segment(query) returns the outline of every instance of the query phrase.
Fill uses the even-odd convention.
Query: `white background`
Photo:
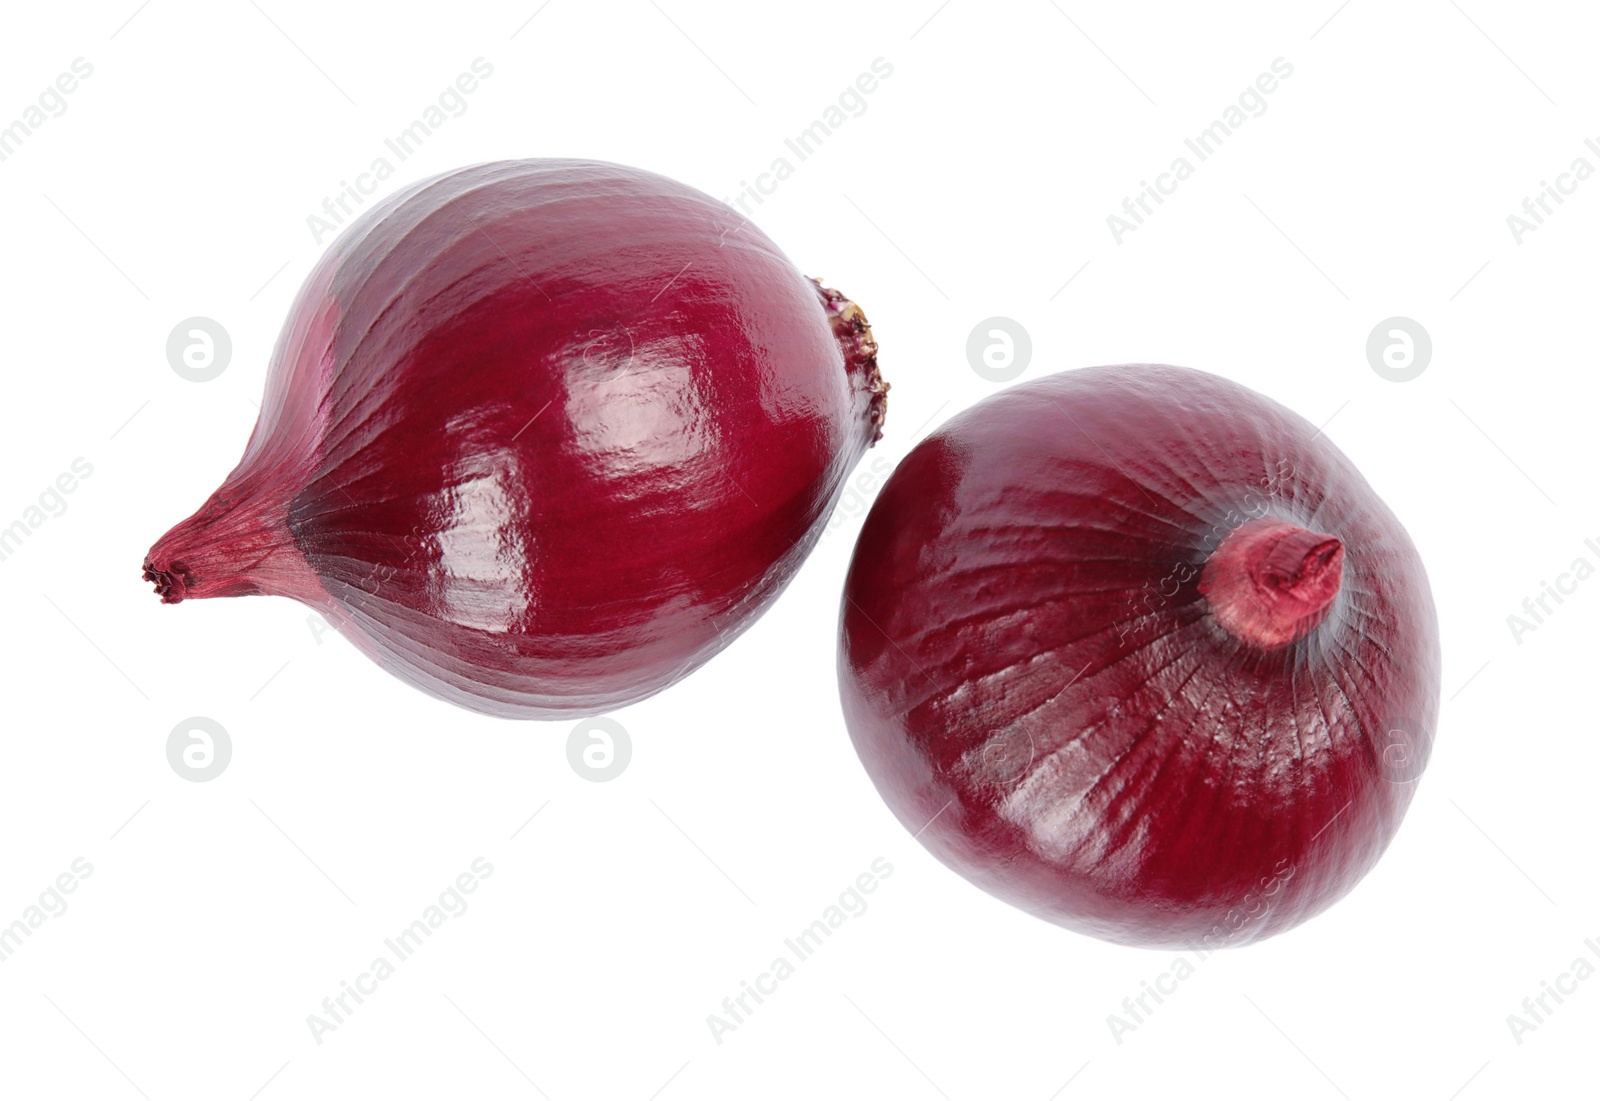
[[[5,758],[0,780],[0,925],[16,919],[80,856],[94,871],[0,968],[0,1095],[22,1097],[969,1098],[1594,1096],[1600,979],[1587,981],[1519,1045],[1506,1019],[1600,940],[1593,693],[1600,581],[1589,580],[1519,643],[1506,620],[1600,538],[1592,494],[1598,181],[1587,181],[1520,244],[1505,219],[1600,137],[1594,14],[1570,3],[1087,5],[1076,0],[832,5],[686,0],[358,6],[279,0],[120,2],[11,7],[0,43],[0,126],[18,116],[79,56],[94,72],[0,168],[6,380],[0,527],[17,519],[78,456],[94,471],[0,568],[7,595]],[[1135,1031],[1114,1040],[1106,1018],[1172,966],[1172,954],[1114,947],[1040,923],[981,893],[928,857],[879,802],[843,730],[834,683],[835,607],[862,506],[848,508],[776,608],[723,655],[668,693],[620,712],[634,757],[619,779],[592,784],[567,765],[568,724],[481,718],[407,689],[279,598],[159,604],[138,573],[147,546],[201,503],[243,452],[271,345],[296,288],[322,251],[305,221],[480,56],[495,71],[385,188],[484,159],[578,155],[635,164],[732,197],[881,56],[894,73],[754,214],[802,268],[847,292],[871,317],[892,391],[880,470],[950,415],[997,390],[967,364],[968,332],[994,314],[1023,323],[1035,347],[1025,378],[1097,363],[1158,360],[1212,370],[1262,391],[1326,428],[1408,526],[1430,570],[1444,638],[1444,706],[1435,757],[1398,839],[1380,866],[1336,908],[1276,940],[1211,956]],[[319,1045],[307,1019],[480,855],[495,869],[460,912]],[[715,1043],[706,1021],[879,856],[894,874],[745,1024]],[[1116,242],[1105,220],[1281,56],[1295,71],[1139,230]],[[200,314],[232,333],[234,362],[209,384],[181,380],[164,356],[169,331]],[[1432,333],[1434,360],[1415,382],[1382,379],[1363,351],[1371,329],[1400,314]],[[197,714],[228,729],[234,758],[219,779],[189,783],[167,764],[168,732]]]

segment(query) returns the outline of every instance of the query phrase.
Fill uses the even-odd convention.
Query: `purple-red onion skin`
[[[966,411],[915,448],[885,485],[863,525],[842,599],[839,675],[846,722],[866,770],[900,821],[941,860],[992,894],[1044,919],[1118,943],[1156,947],[1245,945],[1290,928],[1335,902],[1372,868],[1396,832],[1431,748],[1438,708],[1440,653],[1435,611],[1423,566],[1406,532],[1346,457],[1307,421],[1251,390],[1201,371],[1133,364],[1065,372],[1007,390]],[[1230,531],[1263,517],[1308,530],[1313,591],[1339,583],[1319,622],[1292,642],[1257,645],[1228,631],[1198,588],[1207,559]]]
[[[333,246],[304,286],[274,353],[262,415],[243,460],[204,509],[156,543],[146,568],[167,600],[265,591],[310,603],[387,669],[428,692],[474,710],[513,718],[609,710],[649,695],[703,663],[753,621],[788,583],[815,542],[849,471],[878,435],[884,400],[870,333],[858,308],[804,276],[752,223],[702,193],[649,172],[598,162],[550,160],[481,164],[414,185],[358,220]]]

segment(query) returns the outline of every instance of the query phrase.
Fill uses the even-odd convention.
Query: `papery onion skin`
[[[653,173],[596,161],[532,160],[476,165],[413,186],[362,217],[339,238],[302,288],[273,356],[262,414],[242,461],[203,508],[155,543],[144,569],[165,600],[264,593],[291,596],[316,608],[385,668],[431,694],[487,714],[528,719],[607,710],[642,699],[695,669],[751,624],[790,580],[817,539],[850,470],[881,433],[885,391],[870,330],[859,308],[804,275],[750,222],[704,194]]]
[[[1154,364],[1067,371],[1005,391],[964,412],[915,448],[886,483],[863,525],[842,599],[839,681],[849,731],[869,775],[899,820],[940,860],[991,893],[1037,916],[1110,941],[1155,948],[1246,945],[1294,926],[1338,900],[1376,863],[1398,828],[1433,744],[1441,663],[1435,610],[1423,566],[1405,530],[1344,455],[1306,420],[1251,390],[1207,373]],[[1262,587],[1247,604],[1236,599],[1241,576]]]

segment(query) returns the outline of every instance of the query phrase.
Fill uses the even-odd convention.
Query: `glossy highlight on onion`
[[[850,471],[881,433],[886,391],[864,314],[841,294],[805,277],[755,225],[706,195],[653,173],[589,160],[530,160],[470,166],[412,186],[361,217],[338,239],[302,288],[272,358],[261,415],[242,460],[203,507],[156,542],[143,567],[165,602],[259,593],[292,597],[313,607],[390,672],[438,697],[489,715],[534,718],[608,710],[649,696],[704,663],[754,621],[788,583],[814,545]]]
[[[1289,929],[1336,902],[1372,868],[1396,833],[1431,750],[1438,709],[1440,658],[1437,622],[1425,571],[1407,533],[1348,459],[1306,420],[1245,387],[1202,372],[1156,364],[1072,370],[1004,391],[961,414],[916,447],[883,488],[860,533],[842,600],[839,675],[845,718],[864,767],[898,819],[939,859],[985,890],[1039,917],[1113,942],[1157,948],[1244,945]]]

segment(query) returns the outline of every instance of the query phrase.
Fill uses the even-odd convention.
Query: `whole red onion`
[[[1307,421],[1253,391],[1197,370],[1138,364],[1066,372],[1006,391],[965,412],[914,449],[888,481],[862,528],[843,598],[839,666],[844,713],[862,762],[894,813],[940,859],[986,890],[1038,916],[1108,940],[1151,947],[1246,944],[1294,926],[1339,899],[1374,865],[1397,830],[1431,747],[1441,666],[1435,613],[1423,566],[1405,532],[1346,457]]]
[[[332,247],[302,289],[272,359],[263,411],[241,462],[203,507],[156,542],[144,566],[165,601],[266,592],[311,604],[385,668],[430,693],[483,713],[526,718],[613,708],[650,695],[708,659],[760,615],[793,576],[818,537],[848,473],[879,435],[885,394],[867,321],[855,305],[803,276],[767,237],[720,202],[658,175],[608,163],[535,159],[468,167],[410,187],[360,218]]]

